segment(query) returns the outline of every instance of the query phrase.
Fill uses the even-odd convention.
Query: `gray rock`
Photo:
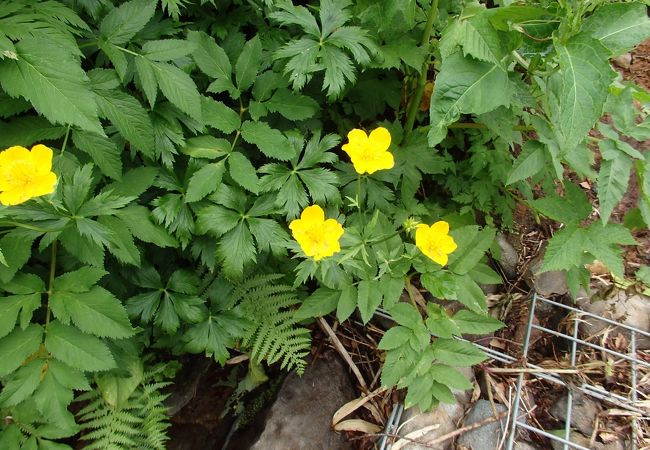
[[[514,248],[503,234],[499,234],[496,239],[497,243],[501,250],[500,264],[505,274],[510,278],[515,278],[517,275],[518,255],[516,249]]]
[[[527,442],[515,442],[514,449],[517,450],[539,450],[538,448]]]
[[[570,433],[569,441],[579,445],[586,448],[590,448],[590,438],[585,436],[579,432],[572,430]],[[555,440],[551,440],[552,450],[564,450],[564,444],[561,442]],[[596,447],[593,447],[593,450],[596,450]],[[564,435],[560,436],[564,438]]]
[[[546,297],[553,295],[563,295],[568,292],[568,288],[566,279],[566,275],[564,271],[553,271],[541,272],[543,261],[543,255],[540,255],[531,262],[529,271],[527,273],[527,283],[532,286],[539,295]]]
[[[624,291],[617,291],[610,298],[603,300],[597,300],[592,302],[586,298],[579,298],[578,303],[583,310],[621,323],[642,330],[646,332],[650,332],[650,298],[640,294],[629,294]],[[587,317],[583,317],[581,323],[582,331],[589,336],[597,334],[610,325],[598,319]],[[650,349],[650,338],[636,334],[637,349]],[[625,332],[626,337],[629,338],[629,334]]]
[[[506,416],[499,421],[493,422],[465,433],[460,436],[457,441],[458,448],[470,450],[493,450],[499,448],[499,444],[502,439],[506,424]],[[495,416],[490,402],[486,400],[478,400],[472,407],[465,420],[464,426],[474,424]],[[508,409],[500,404],[495,404],[495,408],[499,413],[504,412]]]
[[[451,432],[457,429],[457,425],[461,420],[464,414],[466,406],[470,399],[471,391],[463,391],[453,390],[458,403],[450,405],[442,403],[431,411],[423,413],[416,407],[410,408],[405,411],[401,421],[403,424],[400,429],[400,436],[405,436],[428,427],[438,427],[417,438],[417,440],[420,444],[412,442],[400,447],[404,450],[447,450],[451,447],[452,439],[435,445],[429,445],[430,442],[441,436]],[[474,376],[471,368],[458,368],[465,376],[474,382]]]
[[[333,431],[331,425],[332,415],[343,405],[356,397],[345,366],[336,356],[328,359],[319,359],[309,364],[303,376],[299,377],[294,372],[288,376],[280,390],[277,398],[270,410],[263,431],[250,450],[347,450],[353,448],[344,436]]]
[[[573,395],[571,411],[571,427],[581,432],[586,435],[592,435],[595,419],[600,410],[600,404],[596,401],[580,391],[576,391]],[[550,410],[550,413],[559,420],[566,421],[566,415],[567,397],[565,394],[556,402]]]

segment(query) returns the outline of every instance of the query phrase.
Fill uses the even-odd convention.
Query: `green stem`
[[[130,50],[123,47],[116,46],[116,48],[128,54],[130,54],[134,56],[143,56],[135,52]]]
[[[405,278],[405,285],[408,296],[410,301],[417,311],[419,311],[419,309],[414,297],[412,293],[411,276],[407,275]]]
[[[45,326],[45,330],[47,333],[47,328],[50,321],[51,315],[51,310],[49,306],[50,301],[53,291],[53,287],[55,276],[56,263],[57,259],[58,241],[54,240],[52,244],[51,256],[49,276],[47,296]]]
[[[427,79],[429,66],[428,57],[423,64],[417,83],[416,90],[408,108],[406,122],[404,128],[404,140],[406,140],[413,128],[415,119],[424,91]],[[421,42],[422,47],[429,45],[435,19],[438,15],[438,0],[432,0],[427,20]]]
[[[67,146],[70,130],[70,125],[68,125],[66,131],[62,145],[61,150],[61,155],[63,155]]]
[[[53,232],[57,232],[65,230],[67,227],[56,229],[47,229],[23,223],[11,221],[0,221],[0,226],[12,226],[24,228],[30,230],[44,233]]]
[[[358,174],[357,179],[357,206],[360,212],[361,212],[362,208],[361,191],[361,176],[362,175]]]

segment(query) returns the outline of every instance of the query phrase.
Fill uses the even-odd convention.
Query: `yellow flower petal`
[[[292,231],[293,236],[307,257],[312,257],[317,261],[323,258],[331,256],[340,251],[340,245],[339,240],[344,233],[343,226],[334,219],[329,219],[325,220],[324,212],[320,206],[316,205],[312,205],[304,209],[300,218],[292,221],[289,226]]]
[[[438,221],[431,225],[430,229],[432,233],[440,234],[445,235],[449,233],[449,225],[447,222],[443,221]]]
[[[446,265],[448,261],[448,255],[457,249],[457,245],[451,236],[448,235],[449,229],[449,224],[443,221],[439,221],[430,226],[423,224],[419,224],[416,229],[415,238],[416,245],[423,254],[442,266]]]
[[[31,151],[21,146],[11,147],[0,153],[0,199],[0,203],[7,205],[16,205],[24,202],[32,198],[48,194],[54,191],[57,179],[55,174],[51,171],[53,154],[51,149],[40,144],[33,147]]]
[[[387,129],[383,127],[379,127],[372,131],[369,136],[369,140],[371,145],[375,147],[376,150],[382,152],[387,150],[390,146],[391,141],[391,137],[390,133]]]
[[[45,174],[51,171],[52,166],[53,152],[51,149],[41,144],[39,144],[31,148],[31,158],[39,174]]]
[[[394,167],[394,159],[392,154],[387,151],[391,142],[391,137],[389,132],[386,128],[380,127],[371,132],[369,137],[363,130],[354,129],[348,133],[348,138],[349,142],[343,145],[342,149],[348,154],[355,169],[360,174],[368,173],[371,174],[379,170],[389,169]]]

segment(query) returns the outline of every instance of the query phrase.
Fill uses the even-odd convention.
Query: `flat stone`
[[[590,448],[590,438],[584,435],[577,431],[572,430],[568,440],[572,443],[574,443],[586,448]],[[553,450],[564,450],[564,444],[561,442],[555,440],[551,440],[551,445]],[[560,437],[564,438],[564,434]],[[592,450],[596,450],[595,448]]]
[[[493,450],[498,448],[506,426],[506,416],[500,420],[490,423],[462,434],[457,441],[458,448],[470,450]],[[478,400],[471,408],[464,422],[464,426],[470,425],[481,422],[494,416],[494,412],[492,408],[492,404],[486,400]],[[493,404],[498,413],[507,411],[506,406],[499,404]]]
[[[326,356],[310,363],[301,377],[293,373],[288,375],[279,392],[276,401],[270,409],[262,432],[250,450],[348,450],[353,448],[344,435],[333,432],[331,425],[333,414],[346,403],[356,397],[346,368],[337,356]]]
[[[578,298],[578,304],[583,310],[621,323],[641,330],[646,332],[650,332],[650,298],[640,294],[629,294],[624,291],[620,290],[611,295],[608,299],[591,301],[586,298]],[[581,327],[583,332],[588,335],[596,335],[611,325],[597,319],[584,316],[581,320]],[[650,338],[636,334],[636,341],[638,350],[650,348]],[[626,338],[630,338],[629,333],[619,329],[618,330],[623,332]]]
[[[552,271],[540,272],[543,264],[543,255],[540,255],[531,262],[530,267],[527,273],[526,280],[535,290],[540,296],[547,297],[553,295],[563,295],[568,293],[568,288],[565,271]]]
[[[496,239],[496,241],[501,250],[501,256],[499,262],[505,274],[510,278],[515,278],[517,275],[518,255],[516,250],[503,234],[499,234]]]
[[[426,429],[428,427],[436,427],[417,438],[418,443],[412,442],[400,447],[405,450],[450,450],[453,439],[437,444],[428,444],[439,437],[456,430],[465,412],[466,406],[470,399],[471,391],[463,391],[453,390],[455,396],[458,403],[454,404],[446,404],[442,403],[431,411],[423,413],[416,407],[409,408],[404,413],[401,420],[403,424],[400,429],[400,436],[405,436],[417,431]],[[473,382],[474,378],[473,371],[469,368],[456,368],[460,371]]]
[[[531,444],[527,442],[515,442],[514,449],[517,450],[539,450],[538,448]]]
[[[571,427],[576,429],[586,435],[592,435],[595,419],[600,410],[600,406],[598,402],[581,392],[577,390],[573,395],[571,411]],[[550,413],[559,420],[566,421],[566,415],[567,397],[565,394],[556,402],[550,410]]]

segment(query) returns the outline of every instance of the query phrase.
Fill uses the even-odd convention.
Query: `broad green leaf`
[[[225,166],[223,160],[215,163],[210,163],[206,164],[200,169],[193,174],[189,181],[185,197],[185,202],[193,202],[201,200],[207,195],[213,192],[217,189],[222,180],[223,175],[225,171]]]
[[[190,327],[183,337],[186,350],[191,353],[205,353],[205,355],[214,357],[219,363],[224,365],[229,356],[228,348],[233,346],[234,340],[225,325],[231,323],[237,324],[241,327],[245,321],[229,312],[225,312],[217,316],[209,316],[206,321],[200,323]]]
[[[554,192],[547,196],[542,198],[530,201],[529,204],[536,210],[542,214],[552,219],[565,224],[577,223],[584,219],[591,213],[592,207],[585,194],[579,187],[570,182],[565,182],[565,196],[561,197]]]
[[[415,308],[414,306],[408,303],[400,302],[391,308],[389,312],[392,318],[399,324],[407,327],[412,329],[422,322],[422,318],[419,312]]]
[[[558,110],[552,112],[552,120],[556,127],[556,132],[561,151],[565,153],[571,151],[580,143],[602,115],[604,105],[608,95],[608,88],[615,75],[608,61],[609,52],[601,43],[584,35],[580,34],[571,38],[564,44],[556,42],[555,47],[559,57],[560,71],[553,75],[555,83],[551,89],[550,95],[554,95],[559,103]]]
[[[274,254],[286,254],[285,245],[289,241],[289,237],[284,227],[274,220],[254,217],[250,217],[247,221],[251,232],[253,235],[257,244],[258,253],[265,252],[270,252]]]
[[[430,367],[427,375],[433,379],[451,388],[462,390],[467,390],[472,389],[473,385],[467,378],[467,377],[455,368],[442,364],[434,364]]]
[[[116,181],[106,186],[103,190],[104,192],[108,192],[117,197],[138,197],[150,187],[151,187],[158,174],[158,170],[156,167],[148,166],[150,167],[142,166],[130,170],[123,175],[119,181]]]
[[[456,286],[457,300],[462,303],[473,311],[479,313],[487,313],[487,303],[485,294],[480,287],[470,276],[466,274],[457,278]]]
[[[383,295],[383,307],[386,309],[391,309],[399,300],[404,289],[405,282],[403,277],[396,278],[385,274],[380,280],[380,289]]]
[[[221,102],[213,100],[212,98],[205,97],[201,97],[202,107],[202,111],[204,123],[227,134],[231,133],[238,129],[241,125],[241,122],[239,114]]]
[[[7,93],[14,97],[21,96],[30,101],[36,110],[51,122],[77,126],[84,130],[104,135],[104,131],[98,118],[97,105],[90,89],[88,78],[80,66],[78,59],[70,52],[47,40],[27,37],[15,44],[18,58],[0,60],[0,84]]]
[[[72,136],[73,143],[76,147],[89,155],[94,163],[98,166],[105,175],[113,179],[120,180],[122,173],[122,164],[120,151],[115,143],[105,137],[89,132],[81,132],[74,130]]]
[[[222,236],[217,248],[217,255],[222,263],[224,274],[230,278],[239,279],[243,274],[244,266],[255,262],[256,258],[256,251],[251,233],[244,223],[240,222],[236,227]]]
[[[258,72],[262,61],[262,46],[259,37],[256,35],[253,39],[249,40],[244,46],[239,56],[235,65],[235,77],[237,86],[240,91],[244,91],[254,84],[253,83]]]
[[[152,40],[145,42],[142,47],[143,55],[147,58],[154,61],[168,61],[178,59],[193,52],[197,48],[197,44],[189,40],[173,39],[166,39],[162,40]]]
[[[41,293],[36,293],[10,296],[0,299],[0,337],[4,337],[14,330],[19,315],[20,313],[20,325],[22,329],[26,329],[31,320],[34,311],[41,307]]]
[[[86,371],[93,372],[107,370],[111,369],[115,367],[114,359],[106,344],[96,337],[84,333],[76,328],[62,324],[61,322],[55,320],[49,324],[45,344],[47,350],[51,352],[54,357],[71,366]]]
[[[132,234],[137,238],[145,242],[152,243],[160,247],[177,247],[178,243],[163,227],[158,225],[153,222],[150,210],[144,206],[136,205],[131,205],[120,210],[117,215],[127,226]]]
[[[104,276],[109,273],[104,270],[99,268],[89,267],[83,267],[74,271],[66,273],[55,278],[53,290],[54,292],[63,291],[75,292],[79,293],[88,291],[101,280]]]
[[[3,236],[0,240],[0,247],[4,253],[7,265],[0,265],[0,280],[4,283],[9,282],[14,276],[18,270],[22,268],[29,259],[32,253],[32,244],[36,237],[34,234],[21,232],[16,229]]]
[[[602,159],[601,164],[600,171],[598,175],[598,196],[600,208],[600,214],[603,224],[608,222],[612,212],[627,190],[632,162],[626,155],[620,153],[612,159]]]
[[[382,294],[379,288],[379,282],[372,280],[362,280],[358,283],[357,290],[357,303],[362,320],[364,324],[368,323],[381,303],[382,299]]]
[[[456,277],[447,271],[437,271],[435,272],[425,273],[420,276],[420,281],[423,287],[429,291],[434,297],[441,299],[454,299],[457,297],[456,288]]]
[[[479,263],[468,274],[472,279],[478,283],[488,285],[502,284],[503,280],[499,274],[497,273],[490,267],[487,264]]]
[[[487,357],[484,353],[470,342],[454,339],[446,339],[438,338],[432,345],[435,357],[439,362],[453,366],[468,367],[484,361]]]
[[[201,97],[193,80],[189,75],[174,65],[162,62],[152,62],[152,67],[160,89],[165,97],[175,106],[195,120],[202,121],[202,112]]]
[[[336,313],[338,321],[342,322],[348,319],[357,307],[357,302],[358,294],[356,286],[352,285],[346,285],[341,291],[337,306]]]
[[[119,218],[109,215],[98,217],[99,224],[112,231],[112,236],[109,244],[107,248],[118,260],[121,264],[129,264],[140,268],[141,262],[141,256],[140,251],[134,242],[133,236],[124,222]]]
[[[146,111],[139,101],[130,95],[118,90],[96,90],[96,100],[102,116],[108,118],[126,140],[130,141],[133,146],[151,159],[155,158],[154,147],[154,140],[153,127],[150,119]]]
[[[650,286],[650,266],[645,265],[641,267],[640,267],[635,274],[635,277],[643,283],[643,284],[647,286],[645,287]]]
[[[54,359],[48,360],[48,369],[62,386],[66,387],[69,389],[89,391],[91,388],[86,377],[82,372],[63,363]]]
[[[320,287],[304,300],[302,304],[294,315],[294,319],[299,320],[323,316],[328,314],[337,308],[337,306],[341,293],[340,291],[331,289],[324,287]]]
[[[75,418],[67,408],[72,401],[74,396],[72,389],[63,386],[55,377],[49,369],[50,361],[39,369],[46,370],[44,375],[39,371],[40,382],[36,390],[33,394],[33,398],[39,411],[47,418],[49,422],[61,429],[76,428]],[[53,450],[57,449],[54,446]]]
[[[431,396],[431,389],[434,382],[432,377],[426,376],[417,376],[408,386],[407,394],[404,401],[404,406],[407,408],[417,405],[424,410],[428,409],[431,405],[432,401]]]
[[[487,315],[477,313],[464,309],[457,312],[452,318],[453,322],[457,325],[461,333],[473,334],[477,335],[482,334],[486,334],[498,330],[506,325],[502,322]]]
[[[259,193],[259,181],[255,168],[246,156],[239,152],[232,152],[228,158],[229,172],[233,180],[246,189],[254,193]]]
[[[273,129],[267,124],[263,122],[257,122],[247,121],[242,124],[241,130],[242,138],[247,142],[256,145],[262,153],[269,157],[285,161],[290,159],[296,156],[296,151],[288,142],[284,136],[280,131]]]
[[[150,106],[152,110],[155,106],[158,90],[158,83],[156,79],[155,72],[151,64],[143,57],[137,57],[135,60],[135,67],[140,84]]]
[[[231,145],[227,140],[220,138],[216,138],[209,135],[199,136],[187,140],[185,146],[181,149],[182,153],[195,158],[201,158],[214,159],[227,155],[231,150]]]
[[[444,59],[440,72],[437,77],[435,86],[430,105],[430,114],[431,128],[428,134],[429,145],[434,146],[445,138],[448,126],[459,119],[461,114],[482,114],[510,104],[511,90],[507,72],[497,65],[464,57],[461,52],[456,52]]]
[[[568,226],[555,233],[549,241],[544,257],[544,262],[541,271],[564,270],[577,266],[581,264],[584,247],[585,237],[584,230],[574,226]]]
[[[391,350],[399,347],[405,344],[411,339],[413,335],[412,331],[408,328],[403,326],[395,326],[386,331],[386,332],[379,343],[377,348],[381,350]]]
[[[240,213],[218,205],[210,205],[200,210],[197,215],[197,230],[199,234],[211,233],[218,237],[221,236],[234,228],[238,224],[242,217]]]
[[[5,148],[17,145],[28,147],[35,143],[41,142],[45,140],[55,140],[64,136],[66,132],[67,127],[53,124],[43,117],[37,116],[20,116],[6,122],[0,122],[0,148]],[[12,98],[8,97],[0,101],[7,101]],[[8,117],[13,116],[12,112]]]
[[[232,69],[231,64],[227,55],[223,49],[217,45],[213,38],[201,31],[189,31],[188,36],[188,40],[197,44],[193,52],[194,59],[201,71],[207,75],[213,78],[228,80],[233,88],[231,80]]]
[[[29,362],[16,371],[4,384],[2,392],[0,394],[0,404],[4,407],[8,407],[13,406],[21,402],[30,396],[35,391],[39,384],[41,374],[46,366],[45,360],[39,358]]]
[[[487,227],[479,231],[477,226],[466,226],[451,231],[451,235],[457,243],[458,248],[450,255],[449,264],[449,269],[456,274],[463,275],[467,273],[475,267],[483,257],[485,253],[490,247],[495,237],[496,232],[495,228]]]
[[[508,185],[536,175],[544,169],[546,165],[546,151],[544,145],[538,141],[528,140],[524,145],[520,154],[514,163],[507,180],[506,184]]]
[[[11,333],[0,340],[0,354],[3,356],[0,359],[0,376],[5,376],[11,373],[15,370],[32,354],[38,350],[42,342],[43,330],[41,326],[36,324],[30,324],[25,330],[17,328]]]
[[[118,7],[113,9],[105,16],[100,25],[100,37],[112,43],[119,45],[124,44],[131,40],[136,33],[144,28],[154,14],[156,8],[157,0],[133,0],[122,4]]]
[[[500,40],[497,32],[493,27],[485,14],[476,14],[468,20],[462,22],[461,40],[460,40],[465,56],[470,55],[476,59],[490,63],[499,65],[504,56],[503,45]]]
[[[618,3],[606,4],[598,8],[592,16],[585,20],[582,26],[582,31],[601,42],[613,55],[620,55],[632,49],[638,44],[650,37],[650,21],[647,16],[646,6],[636,2]]]
[[[265,104],[266,108],[272,112],[278,112],[283,116],[290,120],[303,120],[312,117],[319,109],[318,103],[310,97],[300,94],[295,93],[287,89],[278,89],[273,95]]]

